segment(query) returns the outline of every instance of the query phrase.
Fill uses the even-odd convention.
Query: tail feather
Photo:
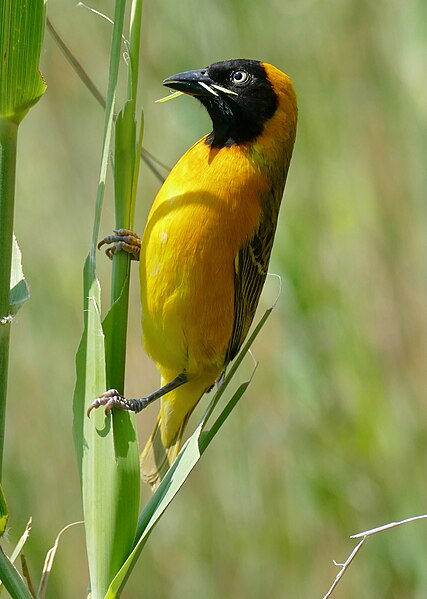
[[[171,444],[167,447],[164,446],[161,435],[161,414],[159,413],[155,427],[140,457],[141,473],[142,481],[149,484],[154,492],[155,490],[176,458],[182,445],[182,440],[185,429],[191,414],[190,411],[186,416],[180,427],[176,436]]]
[[[143,481],[149,483],[153,490],[157,487],[176,458],[180,450],[185,429],[192,412],[205,392],[209,389],[221,372],[212,371],[201,377],[194,377],[183,385],[166,394],[161,400],[160,410],[154,430],[147,443],[141,455],[141,477]],[[176,373],[162,372],[162,385],[175,377]]]

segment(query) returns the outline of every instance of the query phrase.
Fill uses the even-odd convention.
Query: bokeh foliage
[[[254,351],[260,364],[251,387],[145,548],[143,558],[124,595],[129,598],[234,597],[238,599],[322,597],[336,573],[331,559],[342,560],[351,550],[350,533],[425,511],[425,398],[426,394],[425,211],[426,174],[425,3],[420,1],[306,0],[158,1],[144,5],[142,65],[146,148],[170,165],[210,126],[206,114],[189,97],[158,105],[153,100],[165,94],[160,81],[169,74],[230,57],[262,58],[291,74],[299,95],[299,128],[271,268],[283,276],[283,291],[279,304],[258,340]],[[42,70],[49,87],[44,99],[21,129],[19,200],[15,223],[33,299],[20,311],[12,338],[4,482],[13,524],[11,538],[18,537],[30,513],[35,524],[26,551],[32,572],[39,572],[45,553],[61,526],[82,516],[71,431],[74,355],[81,329],[81,267],[90,242],[103,115],[47,35]],[[337,598],[420,599],[427,591],[425,523],[420,522],[372,538],[337,588]],[[102,89],[106,87],[111,26],[67,1],[50,0],[50,18]],[[83,596],[87,578],[82,531],[75,527],[63,538],[47,597],[73,598]],[[141,350],[137,274],[134,269],[131,296],[127,384],[128,395],[151,391],[158,383],[156,372]],[[139,233],[159,183],[143,165],[135,223]],[[142,442],[152,428],[154,409],[138,419]],[[110,232],[114,213],[111,197],[106,202],[102,231]],[[108,285],[110,264],[99,258],[99,274]],[[113,15],[112,2],[92,2],[93,6]]]

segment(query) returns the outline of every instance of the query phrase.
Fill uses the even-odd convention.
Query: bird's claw
[[[114,231],[114,235],[108,235],[99,242],[97,246],[99,250],[104,245],[108,245],[112,244],[111,247],[107,247],[105,251],[106,254],[111,260],[114,255],[120,251],[125,251],[130,254],[132,260],[139,260],[139,257],[141,245],[141,240],[136,233],[127,229],[118,229]]]
[[[108,415],[110,411],[114,408],[128,410],[128,401],[115,389],[110,389],[101,395],[92,402],[87,411],[87,416],[90,417],[92,410],[105,405],[105,414]]]

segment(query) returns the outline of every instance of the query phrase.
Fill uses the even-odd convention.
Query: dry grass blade
[[[48,17],[46,23],[55,42],[58,46],[66,59],[72,67],[82,82],[104,110],[106,105],[106,100],[80,62],[76,58],[57,31]],[[163,183],[164,178],[152,162],[169,172],[172,168],[162,162],[145,148],[141,148],[140,154],[142,158],[154,175]],[[167,101],[166,100],[158,100],[160,101]]]
[[[23,534],[22,535],[17,544],[10,558],[10,562],[14,563],[17,558],[22,550],[22,549],[28,538],[32,527],[32,517],[30,517]]]
[[[44,599],[46,591],[48,579],[50,573],[52,568],[54,559],[58,548],[60,538],[64,532],[70,528],[79,524],[84,524],[84,521],[78,521],[69,524],[62,529],[58,534],[52,547],[47,553],[44,564],[43,569],[42,575],[39,587],[37,594],[37,599]]]
[[[371,536],[378,533],[404,524],[423,519],[427,519],[427,514],[422,514],[424,515],[415,516],[383,525],[352,535],[349,537],[355,539],[362,538],[357,545],[352,551],[344,563],[338,563],[334,560],[334,565],[341,566],[341,568],[327,593],[323,597],[323,599],[328,599],[332,594],[339,581],[342,577],[366,540]]]
[[[341,568],[336,577],[328,592],[324,595],[323,599],[328,599],[331,595],[340,580],[348,568],[354,558],[364,543],[367,537],[364,537],[353,550],[343,564],[338,564],[335,560],[333,564],[341,566]]]
[[[350,538],[355,538],[367,537],[391,528],[394,528],[401,525],[422,519],[427,519],[427,514],[422,514],[424,515],[415,516],[398,521],[389,523],[369,530],[352,535]]]
[[[27,562],[24,554],[21,554],[20,558],[21,560],[22,574],[27,583],[29,592],[30,592],[33,597],[36,598],[35,590],[33,585],[29,571]]]

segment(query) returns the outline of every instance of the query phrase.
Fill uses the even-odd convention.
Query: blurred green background
[[[260,364],[249,390],[151,538],[123,596],[128,599],[151,598],[321,599],[338,571],[331,560],[343,561],[355,544],[348,535],[376,525],[426,512],[426,289],[425,285],[426,225],[426,4],[420,0],[329,0],[184,0],[145,2],[142,56],[142,96],[145,113],[145,147],[170,166],[209,126],[208,117],[192,98],[181,98],[163,105],[153,101],[166,93],[160,82],[168,75],[230,57],[267,59],[294,79],[300,108],[298,134],[270,269],[283,277],[283,295],[253,350]],[[49,90],[23,123],[20,135],[15,228],[33,298],[21,311],[13,328],[4,474],[4,486],[11,509],[10,542],[16,542],[30,514],[33,518],[33,530],[26,551],[31,573],[37,580],[45,554],[61,527],[82,517],[79,485],[71,433],[74,356],[82,328],[81,270],[90,240],[99,163],[103,114],[47,34],[41,64]],[[366,545],[334,593],[336,598],[419,599],[427,595],[427,524],[420,522],[374,536]],[[68,0],[51,0],[48,7],[51,20],[100,88],[106,90],[111,25]],[[72,599],[85,596],[87,577],[83,530],[78,526],[64,535],[49,584],[48,598]],[[141,347],[137,272],[134,268],[130,318],[127,387],[128,397],[155,389],[159,377]],[[145,216],[160,183],[143,165],[135,228],[142,234]],[[114,222],[110,179],[101,231],[107,235]],[[155,409],[138,417],[141,445],[146,440],[155,416]],[[100,254],[98,267],[107,308],[110,265]],[[93,0],[91,5],[112,16],[114,3]]]

